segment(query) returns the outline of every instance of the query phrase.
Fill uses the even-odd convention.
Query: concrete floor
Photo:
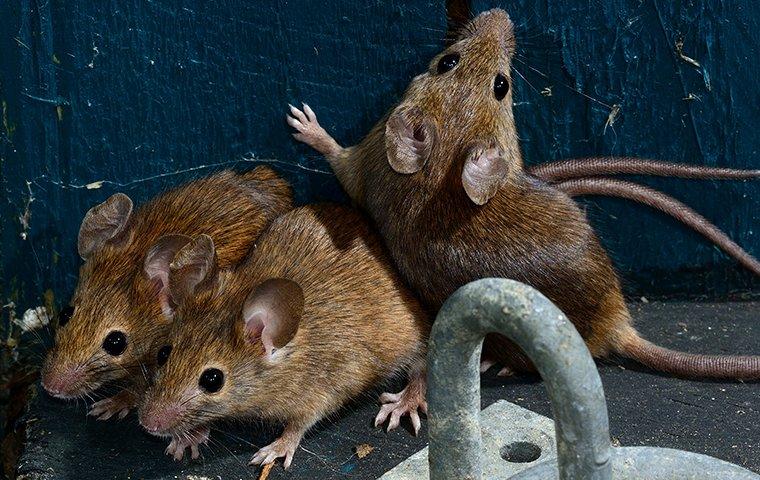
[[[141,432],[133,414],[122,421],[97,422],[84,416],[85,404],[62,403],[41,394],[33,401],[27,418],[28,441],[18,472],[32,479],[217,479],[258,478],[258,470],[246,465],[257,445],[265,445],[276,433],[276,426],[222,426],[212,434],[215,439],[199,461],[178,463],[163,455],[164,442]],[[646,445],[683,449],[711,455],[760,472],[760,388],[757,383],[733,383],[690,381],[665,377],[620,359],[611,359],[598,363],[606,394],[613,440],[625,446]],[[313,430],[302,444],[289,471],[285,472],[279,465],[272,470],[269,479],[326,479],[331,478],[374,479],[427,444],[425,421],[420,437],[415,438],[402,428],[388,434],[371,426],[377,408],[373,402],[364,399]],[[632,311],[643,336],[665,346],[694,352],[734,354],[760,354],[760,302],[728,303],[632,303]],[[552,416],[540,378],[525,376],[505,379],[496,377],[493,370],[483,375],[482,403],[484,407],[499,399],[505,399],[541,414]],[[355,447],[367,443],[375,449],[361,460],[354,454]]]

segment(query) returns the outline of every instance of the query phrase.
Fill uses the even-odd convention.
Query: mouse
[[[633,182],[614,179],[596,178],[600,176],[621,174],[634,175],[648,175],[694,179],[723,180],[747,180],[760,179],[760,169],[738,169],[692,165],[633,157],[604,156],[561,160],[544,163],[525,168],[525,172],[546,182],[573,197],[577,196],[598,195],[628,199],[654,208],[672,217],[701,234],[756,275],[760,275],[760,262],[703,216],[678,200],[657,190]],[[311,146],[337,164],[339,157],[350,156],[356,147],[344,149],[320,126],[312,109],[305,102],[300,110],[290,104],[290,114],[286,116],[287,123],[298,131],[292,135],[298,140]],[[423,147],[424,143],[415,137],[426,133],[423,125],[417,127],[407,147],[411,149]],[[519,152],[518,136],[513,121],[505,125],[510,131],[505,137],[515,143],[510,149]],[[452,56],[444,59],[430,69],[442,70],[449,68],[446,62],[454,64],[459,60]],[[344,188],[354,188],[354,179],[345,177],[339,180],[344,183]],[[512,109],[512,95],[506,95],[502,101],[506,108]],[[385,119],[377,125],[381,130],[373,131],[370,135],[381,135],[386,125]],[[397,124],[399,118],[391,117],[393,129],[411,127]],[[448,88],[444,79],[437,88]],[[341,172],[335,171],[340,178]],[[519,162],[522,166],[521,156]]]
[[[84,262],[80,268],[78,282],[70,305],[62,310],[53,346],[47,355],[41,371],[41,385],[51,395],[61,399],[84,398],[94,399],[95,391],[105,384],[122,384],[123,388],[114,395],[94,403],[89,414],[104,420],[116,415],[122,418],[134,407],[147,384],[148,370],[155,358],[149,347],[151,340],[168,334],[175,306],[167,296],[168,280],[162,269],[172,258],[170,252],[177,251],[199,234],[215,235],[218,263],[225,268],[241,260],[264,228],[277,216],[293,207],[291,186],[268,166],[259,166],[245,174],[228,170],[191,182],[159,195],[135,210],[132,199],[122,193],[116,193],[87,212],[80,226],[77,249]]]
[[[424,392],[424,359],[431,320],[393,267],[384,245],[361,212],[340,205],[316,204],[296,208],[275,219],[257,241],[256,247],[242,263],[231,268],[218,265],[213,238],[201,234],[177,253],[168,268],[170,294],[178,305],[176,320],[167,343],[159,348],[155,378],[138,408],[140,423],[149,433],[171,439],[166,453],[179,460],[189,448],[192,459],[199,457],[198,446],[208,440],[211,425],[217,420],[253,418],[284,423],[284,431],[274,442],[257,450],[250,463],[267,465],[282,457],[287,469],[303,436],[312,426],[370,388],[390,378],[408,373],[411,389]],[[403,412],[411,414],[417,431],[420,423],[418,411],[426,412],[424,397],[411,407],[398,401],[397,394],[384,394],[396,423]]]
[[[659,176],[674,178],[721,180],[748,180],[760,178],[760,170],[697,166],[633,157],[612,157],[608,156],[560,160],[536,165],[525,169],[527,173],[548,183],[572,197],[595,195],[627,199],[653,208],[674,218],[702,235],[735,259],[744,267],[756,275],[760,275],[760,262],[706,218],[682,202],[662,192],[631,181],[604,177],[619,174]],[[290,104],[290,113],[286,117],[287,123],[299,131],[292,135],[298,140],[311,146],[330,158],[348,154],[319,124],[312,109],[304,103],[301,111]]]
[[[511,65],[516,43],[513,25],[506,11],[495,9],[484,12],[467,24],[459,38],[431,61],[428,70],[413,79],[400,101],[357,146],[343,148],[320,126],[312,109],[291,109],[288,123],[296,129],[295,138],[323,153],[349,197],[372,217],[403,278],[428,308],[435,312],[456,289],[479,278],[500,277],[517,280],[540,290],[568,316],[596,358],[619,354],[666,374],[700,378],[754,379],[760,376],[760,356],[729,356],[690,354],[660,347],[639,336],[622,294],[620,280],[584,213],[566,193],[524,169],[513,115]],[[528,359],[513,343],[498,335],[488,335],[482,351],[486,360],[496,359],[505,366],[503,373],[534,370]]]

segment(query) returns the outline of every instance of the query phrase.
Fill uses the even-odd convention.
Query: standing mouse
[[[217,243],[218,263],[225,268],[241,260],[262,230],[278,215],[292,207],[291,187],[269,167],[260,166],[244,174],[226,171],[187,184],[158,196],[133,212],[133,200],[120,192],[87,212],[79,231],[78,250],[84,261],[71,306],[64,310],[54,346],[48,354],[42,370],[42,386],[53,396],[66,399],[88,396],[106,382],[122,381],[128,384],[119,394],[95,403],[89,414],[106,419],[117,413],[122,417],[132,408],[145,385],[146,367],[154,362],[155,357],[148,349],[152,339],[168,334],[175,306],[167,295],[168,279],[163,273],[174,252],[190,241],[192,236],[203,234],[213,235]]]
[[[429,308],[437,310],[458,287],[482,277],[505,277],[527,283],[549,297],[572,321],[596,358],[615,352],[661,371],[683,376],[746,379],[760,377],[760,357],[695,355],[667,350],[642,339],[633,326],[615,270],[584,215],[568,195],[524,171],[511,105],[511,59],[516,47],[513,26],[505,11],[497,9],[483,13],[469,23],[460,38],[431,62],[429,71],[414,78],[399,105],[356,146],[342,149],[319,125],[310,108],[295,112],[288,122],[299,131],[295,136],[324,154],[350,197],[373,217],[403,277]],[[494,356],[514,370],[532,369],[526,357],[504,337],[490,336],[484,344],[484,356]]]
[[[433,127],[450,113],[446,111],[437,111],[422,120],[418,97],[430,109],[453,107],[450,102],[441,101],[445,96],[457,96],[471,100],[473,96],[503,97],[499,99],[501,109],[510,112],[499,127],[515,166],[522,169],[522,159],[512,112],[510,67],[493,79],[493,91],[480,89],[470,90],[461,77],[482,75],[477,68],[470,69],[473,63],[483,63],[490,60],[485,56],[482,62],[469,58],[469,67],[458,67],[465,73],[445,75],[459,65],[460,53],[441,54],[430,66],[430,71],[415,78],[406,95],[407,112],[396,109],[394,114],[380,122],[363,142],[357,146],[344,149],[320,126],[313,111],[305,103],[302,112],[291,105],[287,123],[299,131],[293,137],[317,149],[327,157],[350,196],[364,194],[350,191],[359,185],[350,170],[357,167],[350,158],[368,154],[368,150],[384,142],[391,155],[388,160],[397,173],[413,173],[431,157],[430,146],[441,139],[425,137],[439,133]],[[600,195],[624,198],[647,205],[673,217],[709,239],[753,273],[760,276],[760,262],[748,253],[708,220],[685,204],[663,193],[633,182],[599,177],[603,175],[630,174],[717,180],[737,180],[760,179],[760,169],[747,170],[689,165],[630,157],[592,157],[556,161],[533,166],[524,171],[546,182],[570,196],[589,195]],[[477,19],[464,28],[465,34],[461,41],[472,34]],[[510,33],[510,39],[497,39],[504,44],[511,43],[510,56],[515,44],[514,34]],[[475,117],[463,117],[465,121],[479,123]],[[460,104],[461,111],[471,113],[467,106]],[[483,106],[484,98],[477,98],[477,102]],[[372,151],[369,156],[377,156],[378,152]]]
[[[430,320],[393,268],[380,240],[359,212],[342,206],[311,205],[297,208],[279,217],[259,239],[249,258],[234,268],[218,267],[212,238],[200,236],[178,252],[167,270],[170,294],[178,304],[177,319],[168,343],[159,350],[159,368],[154,382],[139,408],[140,423],[151,433],[172,438],[167,453],[180,460],[188,447],[193,458],[198,457],[198,445],[208,440],[209,424],[218,419],[254,417],[284,422],[285,430],[277,440],[257,451],[250,463],[267,465],[282,456],[287,469],[306,430],[364,391],[385,379],[408,372],[412,385],[424,389],[424,361]],[[416,430],[420,427],[416,408],[412,415]],[[401,412],[392,415],[398,422]]]

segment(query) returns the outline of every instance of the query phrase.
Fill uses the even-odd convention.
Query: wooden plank
[[[684,2],[621,0],[594,2],[510,0],[473,0],[474,14],[493,7],[505,8],[517,26],[518,58],[514,63],[515,114],[526,160],[530,164],[556,159],[594,155],[634,155],[693,164],[760,169],[760,136],[754,124],[760,116],[760,94],[756,88],[758,68],[751,60],[760,45],[760,3],[745,1],[734,2],[730,8],[718,1]],[[625,201],[595,201],[589,202],[588,213],[625,278],[627,290],[638,295],[723,295],[733,290],[758,292],[760,281],[701,237],[661,214]],[[760,254],[760,182],[721,182],[654,179],[645,183],[674,195],[710,219],[756,257]]]
[[[11,58],[2,59],[4,98],[11,98],[11,121],[19,124],[3,166],[3,299],[15,298],[20,309],[37,304],[46,290],[53,292],[56,304],[66,303],[75,283],[79,260],[75,248],[76,233],[84,211],[119,190],[141,201],[168,187],[226,166],[251,168],[254,162],[235,162],[248,155],[277,161],[274,165],[293,182],[299,201],[346,199],[325,162],[306,147],[293,141],[284,118],[288,102],[306,101],[318,109],[321,121],[344,143],[356,142],[398,98],[410,78],[441,48],[446,27],[445,6],[438,1],[373,1],[365,3],[343,0],[312,3],[274,0],[248,2],[231,0],[147,2],[140,0],[116,0],[94,3],[42,3],[50,12],[38,10],[34,0],[25,0],[10,19],[4,45],[12,48]],[[61,97],[64,106],[20,96],[25,92],[44,99]],[[32,196],[27,227],[18,222]],[[21,84],[12,82],[23,69]]]

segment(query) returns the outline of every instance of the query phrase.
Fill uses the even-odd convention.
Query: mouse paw
[[[492,367],[498,364],[498,362],[491,360],[482,360],[480,364],[480,373],[484,373]],[[515,375],[515,371],[511,368],[507,366],[503,366],[496,375],[502,377],[507,377]]]
[[[299,132],[292,134],[294,138],[310,146],[324,155],[328,156],[335,156],[340,152],[341,148],[337,143],[324,129],[318,122],[315,114],[308,104],[303,103],[303,111],[289,104],[290,114],[286,116],[287,123]]]
[[[284,468],[288,469],[292,462],[293,457],[301,439],[301,435],[289,435],[285,432],[282,436],[270,444],[258,450],[248,465],[265,465],[273,463],[278,458],[284,458]]]
[[[380,396],[381,408],[375,419],[375,427],[382,425],[389,417],[387,431],[390,431],[399,426],[401,417],[407,414],[409,415],[414,431],[414,435],[417,436],[421,427],[421,422],[418,411],[419,410],[427,415],[426,388],[425,378],[424,375],[410,381],[406,388],[396,394],[388,393],[384,393]]]
[[[165,451],[166,455],[172,456],[175,461],[180,461],[184,456],[185,450],[189,448],[191,452],[191,459],[196,459],[200,456],[199,445],[208,443],[210,431],[208,427],[202,427],[187,432],[183,432],[172,436],[172,439]]]
[[[492,367],[498,363],[494,360],[486,359],[485,360],[481,360],[480,365],[480,373],[484,373]]]
[[[123,418],[128,414],[131,409],[135,408],[137,404],[137,397],[128,390],[123,390],[114,396],[95,402],[90,409],[87,415],[96,417],[99,420],[106,420],[117,414],[119,419]]]

